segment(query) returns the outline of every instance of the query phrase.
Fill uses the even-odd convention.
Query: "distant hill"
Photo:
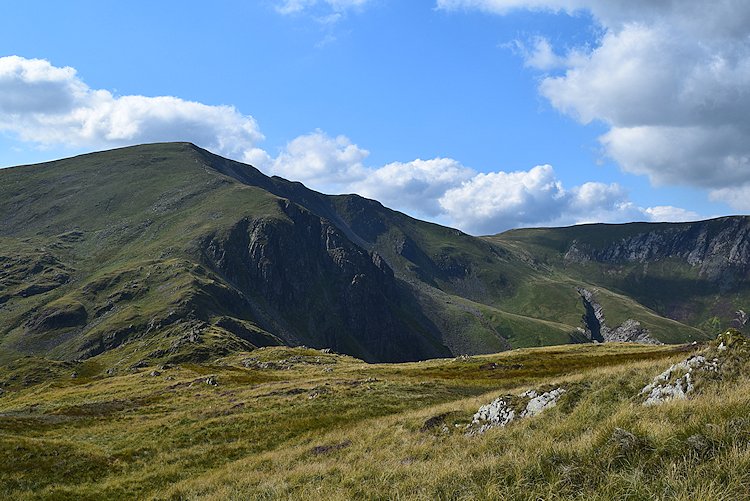
[[[580,225],[566,228],[512,230],[486,239],[496,244],[515,249],[517,255],[525,255],[535,263],[580,281],[629,297],[660,315],[698,328],[706,332],[715,332],[728,327],[744,329],[750,307],[750,216],[732,216],[697,222],[681,223],[645,223]],[[628,313],[617,314],[620,318]]]
[[[68,360],[93,358],[114,369],[161,361],[201,360],[268,345],[304,345],[348,354],[370,361],[407,361],[463,354],[493,353],[511,348],[608,340],[675,343],[705,338],[726,326],[744,327],[741,310],[750,312],[748,288],[748,217],[734,217],[696,223],[670,224],[586,225],[567,228],[516,230],[489,237],[473,237],[457,230],[420,221],[356,195],[327,196],[285,179],[265,176],[256,168],[219,157],[186,142],[129,147],[47,163],[0,170],[0,362],[28,354]]]

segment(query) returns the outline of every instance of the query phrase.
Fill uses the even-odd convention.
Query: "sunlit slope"
[[[205,161],[209,154],[189,144],[176,143],[127,148],[39,165],[0,170],[0,203],[3,274],[2,290],[2,346],[6,352],[47,354],[59,358],[87,357],[137,340],[139,357],[172,356],[193,348],[206,353],[281,343],[329,346],[370,359],[415,359],[449,353],[434,330],[394,279],[387,266],[354,244],[332,224],[293,202],[224,174]],[[260,180],[270,180],[251,167],[241,167]]]
[[[588,499],[657,498],[667,492],[669,498],[743,499],[750,493],[747,414],[749,410],[747,354],[724,353],[720,372],[688,399],[645,408],[639,390],[665,369],[707,346],[588,345],[510,351],[500,354],[402,364],[367,364],[349,357],[314,350],[274,347],[231,355],[205,364],[190,363],[145,367],[111,377],[97,362],[49,362],[28,357],[0,369],[3,396],[0,400],[0,456],[0,492],[7,498],[93,499],[134,498],[281,499],[322,496],[327,499],[384,498],[567,499],[585,495]],[[554,409],[478,436],[465,436],[466,427],[479,407],[499,396],[558,387],[567,390]]]

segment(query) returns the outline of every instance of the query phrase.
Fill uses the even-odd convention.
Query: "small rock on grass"
[[[321,445],[313,447],[310,452],[314,455],[319,455],[328,453],[340,450],[348,447],[352,444],[351,440],[346,440],[337,444],[325,445]]]
[[[539,394],[536,390],[530,390],[520,394],[515,397],[509,396],[497,398],[489,404],[482,406],[474,416],[472,422],[468,426],[470,435],[480,434],[494,427],[503,427],[518,418],[523,418],[535,416],[556,405],[559,397],[567,391],[561,387],[553,390]],[[528,399],[524,409],[518,416],[514,408],[513,402],[517,399]]]

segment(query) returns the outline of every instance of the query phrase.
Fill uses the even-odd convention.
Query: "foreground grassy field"
[[[353,358],[304,348],[267,348],[217,360],[210,364],[146,367],[111,377],[96,364],[51,363],[35,358],[19,359],[1,370],[4,391],[0,399],[0,497],[8,499],[112,499],[135,498],[172,499],[584,499],[741,499],[750,497],[750,390],[744,354],[726,356],[725,371],[698,388],[693,398],[644,408],[640,389],[671,364],[685,359],[695,350],[715,352],[715,346],[648,346],[609,344],[516,350],[502,354],[404,364],[365,364]],[[543,413],[476,436],[466,436],[465,427],[478,407],[501,395],[555,387],[567,389],[557,406]]]

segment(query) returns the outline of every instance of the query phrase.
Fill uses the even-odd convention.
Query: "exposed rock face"
[[[593,341],[600,342],[605,342],[601,331],[605,323],[602,306],[594,300],[593,294],[588,290],[581,288],[576,289],[581,296],[585,310],[585,313],[582,320],[585,326],[585,331],[588,337]]]
[[[368,360],[401,361],[448,355],[448,349],[426,339],[433,334],[426,319],[418,319],[418,309],[414,308],[410,314],[416,317],[415,325],[407,326],[398,310],[411,300],[399,286],[390,267],[377,253],[370,253],[354,244],[333,224],[288,201],[281,201],[280,205],[289,220],[269,219],[242,219],[224,236],[215,234],[202,245],[204,262],[242,292],[266,320],[265,329],[292,344],[305,344],[315,347],[329,347],[337,351],[355,354]]]
[[[747,278],[750,267],[750,217],[730,217],[694,223],[654,225],[652,229],[629,236],[611,244],[600,246],[595,246],[575,240],[571,244],[564,256],[566,261],[580,263],[591,261],[604,263],[653,262],[672,258],[686,262],[698,270],[700,276],[725,288],[729,288]]]
[[[586,327],[585,332],[587,337],[593,341],[598,342],[627,342],[651,344],[663,344],[652,337],[647,329],[641,326],[640,322],[633,319],[628,319],[618,326],[613,329],[607,326],[602,306],[596,300],[593,293],[583,288],[577,289],[582,299],[585,310],[583,321]]]

